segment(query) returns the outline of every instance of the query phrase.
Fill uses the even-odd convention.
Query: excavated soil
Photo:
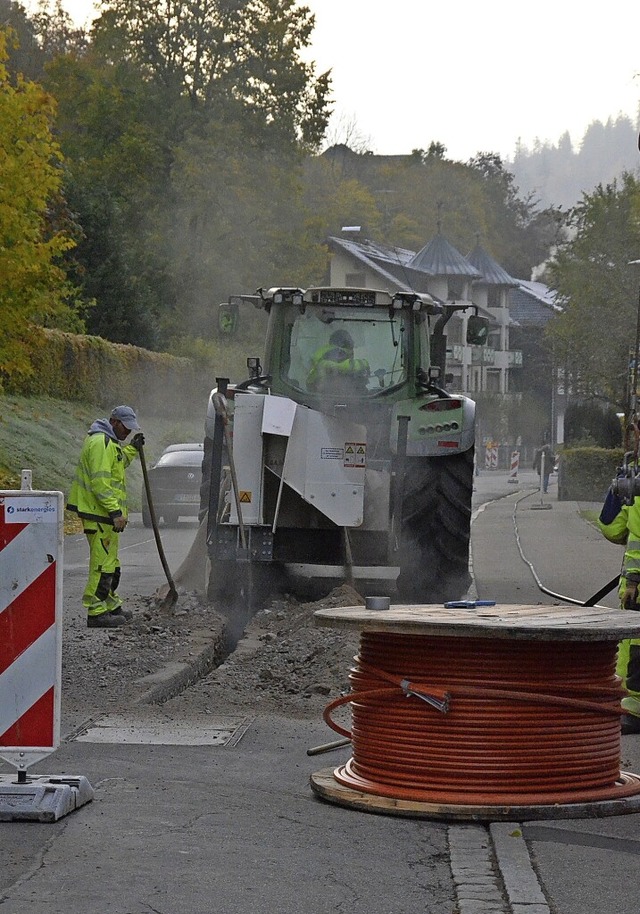
[[[365,600],[347,584],[330,593],[324,600],[305,604],[288,595],[273,601],[251,619],[235,649],[224,658],[230,647],[221,648],[220,664],[209,672],[201,669],[194,684],[176,687],[179,694],[173,701],[184,710],[195,713],[251,713],[268,712],[289,716],[318,718],[327,702],[348,689],[348,671],[357,650],[358,635],[315,625],[314,611],[323,607],[361,604]],[[132,621],[114,630],[87,630],[84,615],[65,620],[63,643],[63,698],[77,714],[89,717],[105,710],[129,706],[151,690],[156,672],[183,664],[194,664],[207,644],[224,644],[225,618],[212,607],[192,593],[181,593],[174,608],[163,608],[151,597],[129,599],[127,605],[135,612]]]
[[[244,637],[224,663],[189,689],[182,697],[193,711],[241,712],[245,714],[263,711],[287,716],[319,718],[327,702],[349,690],[348,672],[358,648],[359,634],[317,626],[314,621],[314,612],[322,608],[363,604],[363,598],[350,586],[344,585],[330,593],[325,599],[311,603],[300,603],[291,598],[276,601],[256,614],[246,628]]]
[[[89,717],[107,707],[126,706],[137,700],[149,688],[145,679],[171,664],[187,662],[194,657],[195,635],[203,630],[214,633],[222,629],[222,620],[212,607],[202,603],[192,594],[183,594],[173,610],[164,609],[151,597],[128,597],[126,606],[133,611],[133,619],[117,629],[87,629],[85,612],[67,613],[63,621],[62,686],[63,701],[76,712]]]

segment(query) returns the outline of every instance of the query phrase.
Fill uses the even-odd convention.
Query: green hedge
[[[181,412],[204,414],[208,393],[215,384],[214,371],[209,373],[190,359],[149,351],[136,346],[111,343],[99,337],[72,334],[56,330],[42,330],[43,340],[33,361],[33,374],[18,381],[7,380],[4,385],[5,392],[27,396],[46,396],[63,400],[97,404],[106,408],[122,403],[129,403],[137,409],[154,415],[171,417]]]
[[[621,449],[608,449],[596,447],[583,447],[563,450],[560,455],[558,490],[558,499],[602,502],[618,468],[622,463],[625,452]]]

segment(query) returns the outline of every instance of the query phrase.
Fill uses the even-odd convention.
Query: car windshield
[[[284,343],[281,365],[281,378],[288,384],[302,391],[314,392],[341,387],[343,392],[371,396],[405,381],[407,376],[407,355],[408,337],[405,318],[402,312],[391,313],[385,308],[340,307],[336,308],[306,308],[305,313],[293,306],[285,312]]]
[[[160,457],[156,465],[157,467],[178,466],[201,466],[203,458],[203,450],[178,450],[165,453]]]

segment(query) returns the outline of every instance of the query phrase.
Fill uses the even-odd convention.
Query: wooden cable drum
[[[352,738],[352,759],[332,772],[336,782],[347,789],[399,801],[481,807],[590,803],[640,795],[640,777],[620,771],[620,700],[626,692],[615,672],[617,641],[640,634],[640,615],[595,607],[539,606],[503,606],[449,610],[441,606],[396,606],[384,611],[353,607],[317,611],[318,624],[361,629],[359,652],[350,674],[351,691],[327,705],[325,720],[338,734]],[[331,715],[344,704],[351,704],[351,730],[336,723]]]

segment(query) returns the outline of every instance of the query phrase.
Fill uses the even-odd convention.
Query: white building
[[[509,308],[509,291],[519,287],[519,282],[507,274],[479,244],[466,258],[439,232],[418,252],[351,237],[330,237],[329,244],[331,254],[330,284],[337,287],[344,286],[424,292],[443,302],[469,303],[469,310],[454,313],[447,327],[447,370],[450,387],[466,393],[485,391],[505,394],[521,386],[513,383],[514,373],[522,370],[522,351],[510,349],[509,330],[512,323]],[[488,344],[484,346],[470,346],[465,343],[467,318],[474,313],[490,318],[491,327]]]

